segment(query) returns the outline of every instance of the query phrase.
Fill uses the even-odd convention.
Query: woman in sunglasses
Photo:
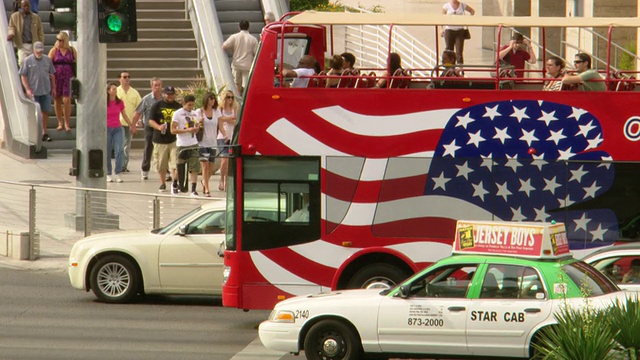
[[[62,31],[57,34],[55,45],[49,52],[48,56],[53,62],[55,69],[55,79],[56,93],[54,99],[54,108],[58,123],[57,130],[59,131],[63,130],[63,116],[64,118],[64,128],[67,132],[71,132],[70,121],[71,109],[70,86],[70,79],[75,76],[75,65],[77,58],[77,54],[75,48],[71,47],[69,43],[69,35]]]
[[[221,101],[219,106],[221,115],[218,121],[223,125],[220,128],[220,132],[218,133],[217,142],[221,156],[220,181],[218,188],[221,191],[226,191],[227,187],[228,165],[228,160],[230,144],[233,134],[233,130],[236,123],[236,119],[239,109],[239,105],[235,98],[233,91],[228,90],[222,93]]]

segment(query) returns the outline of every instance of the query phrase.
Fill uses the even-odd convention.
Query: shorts
[[[217,142],[220,154],[218,155],[228,157],[229,155],[229,148],[230,144],[225,141],[227,140],[223,139],[217,139]]]
[[[233,68],[235,69],[232,69],[234,80],[236,84],[241,84],[243,88],[245,88],[248,81],[249,74],[249,70],[240,70]],[[240,89],[237,90],[240,91]]]
[[[178,147],[177,149],[178,155],[177,164],[180,165],[187,163],[189,168],[189,172],[200,172],[201,167],[200,166],[200,159],[199,161],[200,153],[200,148],[196,146],[188,146],[186,147]]]
[[[169,144],[163,144],[153,143],[152,163],[154,168],[159,172],[163,173],[171,169],[176,169],[176,161],[177,151],[176,144],[177,143],[173,142]]]
[[[217,149],[209,147],[201,147],[199,150],[199,160],[202,162],[215,162],[216,152],[217,154]]]
[[[50,94],[45,94],[47,95],[34,95],[34,101],[40,104],[41,112],[44,113],[48,113],[51,109],[52,98]]]

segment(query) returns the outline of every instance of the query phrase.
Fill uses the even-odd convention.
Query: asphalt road
[[[66,272],[41,272],[0,268],[0,358],[8,360],[39,359],[95,359],[157,360],[168,359],[199,359],[216,360],[260,358],[266,357],[242,357],[243,352],[249,344],[258,345],[257,334],[257,325],[268,316],[268,311],[251,311],[246,313],[236,309],[222,308],[220,298],[202,297],[159,297],[147,298],[135,304],[111,305],[98,303],[92,293],[87,293],[70,288]],[[281,356],[269,356],[271,360]]]

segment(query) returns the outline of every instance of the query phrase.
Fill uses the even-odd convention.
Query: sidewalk
[[[68,175],[71,165],[71,154],[50,154],[48,159],[42,160],[34,160],[26,159],[16,156],[5,150],[0,150],[0,168],[2,172],[1,180],[29,184],[44,184],[62,186],[72,188],[76,186],[76,178]],[[75,237],[59,236],[54,240],[47,236],[40,236],[40,257],[36,260],[17,260],[0,255],[0,267],[49,271],[66,271],[69,252],[76,241],[83,236],[79,231]],[[157,174],[152,172],[149,175],[149,180],[142,180],[140,168],[142,153],[142,149],[132,149],[129,164],[130,173],[122,173],[123,183],[107,183],[107,190],[114,190],[153,194],[158,194],[159,179]],[[211,177],[210,184],[213,198],[222,198],[226,195],[216,189],[219,179],[219,173]],[[76,197],[61,195],[54,200],[62,205],[75,206]],[[133,212],[148,212],[148,207],[132,204],[135,208]],[[0,198],[0,204],[9,207],[14,204],[3,204]],[[46,229],[50,233],[55,233],[56,229]],[[26,227],[20,225],[21,231],[27,231]],[[7,227],[12,224],[2,224]]]

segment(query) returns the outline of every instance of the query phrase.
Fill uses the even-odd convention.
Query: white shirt
[[[233,135],[233,131],[235,126],[235,122],[230,122],[228,121],[223,123],[223,129],[224,129],[228,139],[231,139]],[[235,110],[231,110],[230,112],[227,112],[223,109],[220,114],[220,116],[235,116]],[[222,133],[223,132],[219,132],[217,138],[218,139],[223,139],[225,138]]]
[[[195,111],[188,111],[182,108],[173,113],[172,124],[176,123],[178,129],[186,129],[191,128],[195,126],[197,122],[197,115]],[[179,147],[184,147],[189,146],[198,145],[197,139],[194,133],[179,133],[175,135],[177,140],[176,145]]]
[[[292,88],[305,88],[308,86],[309,78],[300,78],[303,76],[307,77],[308,76],[314,76],[315,74],[315,70],[310,68],[299,68],[297,69],[293,69],[294,72],[296,72],[297,76],[293,81],[291,85]]]
[[[443,8],[446,12],[447,15],[465,15],[465,10],[466,6],[464,3],[460,2],[460,4],[457,9],[453,8],[450,2],[447,2],[443,7]],[[462,26],[445,26],[445,30],[460,30],[465,28]]]
[[[211,119],[207,118],[202,109],[198,109],[196,112],[198,120],[203,119],[204,126],[203,130],[204,130],[202,141],[199,143],[200,147],[213,148],[217,146],[216,140],[218,135],[218,120],[221,115],[220,109],[213,109],[213,116]]]
[[[258,43],[257,39],[245,30],[241,30],[241,31],[230,36],[222,45],[223,49],[227,51],[232,51],[232,67],[235,69],[249,71],[257,50]]]

